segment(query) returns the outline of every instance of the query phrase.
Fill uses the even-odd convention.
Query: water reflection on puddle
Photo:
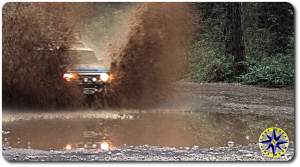
[[[254,115],[243,115],[199,112],[200,113],[176,112],[149,112],[139,113],[127,114],[127,119],[84,118],[60,119],[42,119],[22,120],[3,122],[3,144],[15,148],[28,148],[48,150],[57,149],[63,149],[67,150],[75,148],[88,149],[96,149],[102,147],[120,147],[126,144],[135,146],[144,145],[166,146],[173,147],[187,147],[191,146],[208,147],[242,145],[246,145],[250,143],[256,143],[260,134],[265,128],[273,126],[281,127],[287,132],[291,140],[293,140],[294,125],[294,121],[286,118],[278,118]],[[103,145],[104,141],[107,145]]]

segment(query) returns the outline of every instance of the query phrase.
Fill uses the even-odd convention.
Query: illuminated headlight
[[[63,76],[63,78],[72,78],[72,74],[70,73],[65,73]]]
[[[94,82],[98,81],[97,80],[96,77],[93,77],[92,80]]]
[[[104,82],[107,82],[109,79],[109,75],[106,73],[101,73],[100,76],[100,80]]]
[[[67,81],[71,81],[71,80],[76,78],[76,75],[71,73],[65,73],[64,75],[63,73],[63,78]]]
[[[85,82],[88,82],[88,78],[83,78],[84,83]]]

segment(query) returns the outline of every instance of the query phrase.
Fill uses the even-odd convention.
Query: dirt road
[[[179,82],[170,87],[175,93],[165,104],[149,109],[112,109],[92,110],[35,112],[29,111],[3,110],[3,155],[5,159],[12,161],[129,161],[135,160],[140,161],[219,161],[256,161],[261,160],[266,161],[275,160],[266,157],[261,154],[257,145],[259,135],[264,129],[274,126],[281,127],[287,132],[291,144],[286,154],[278,160],[290,160],[294,153],[294,131],[295,127],[294,114],[294,91],[290,89],[275,89],[261,88],[236,84],[202,84]],[[109,151],[101,152],[101,143],[108,143]]]
[[[232,147],[210,148],[203,149],[196,146],[194,147],[188,147],[179,149],[167,147],[149,146],[146,145],[137,147],[129,146],[111,150],[106,152],[86,151],[75,150],[66,152],[67,151],[52,151],[52,152],[36,150],[17,149],[13,149],[3,152],[4,158],[10,161],[68,161],[77,162],[84,161],[84,162],[88,161],[92,162],[97,161],[103,162],[104,161],[288,161],[292,159],[294,155],[294,147],[291,147],[285,156],[284,156],[279,159],[274,159],[263,156],[261,154],[257,149],[257,146],[255,145]]]
[[[172,105],[176,107],[186,108],[188,110],[197,111],[234,113],[241,114],[249,113],[274,116],[276,115],[283,117],[294,117],[295,94],[293,89],[266,88],[262,88],[253,86],[243,85],[235,83],[202,83],[202,84],[187,82],[177,82],[173,88],[177,93],[173,99],[172,104],[165,104],[168,105]]]

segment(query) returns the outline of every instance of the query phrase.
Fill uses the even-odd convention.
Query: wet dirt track
[[[249,161],[264,160],[272,160],[261,155],[256,144],[260,133],[266,128],[274,126],[281,127],[288,133],[290,141],[294,142],[294,90],[282,89],[270,89],[232,84],[198,84],[182,82],[171,88],[179,90],[176,96],[167,103],[155,109],[143,110],[131,110],[127,109],[115,110],[111,109],[67,112],[49,112],[45,113],[29,112],[25,114],[18,111],[7,110],[3,112],[3,143],[4,149],[3,154],[6,159],[16,161],[21,160],[36,161],[40,160],[51,161],[99,161],[112,160],[123,161],[142,160],[146,161],[157,160],[197,160],[201,161],[230,160],[245,160]],[[293,143],[281,160],[287,160],[293,157]],[[104,142],[109,144],[111,150],[104,152],[99,151],[99,145]],[[72,149],[66,150],[66,145],[71,145]]]

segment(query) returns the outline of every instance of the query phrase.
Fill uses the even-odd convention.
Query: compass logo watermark
[[[269,128],[268,128],[262,132],[259,138],[259,147],[262,153],[267,156],[273,158],[278,158],[285,154],[287,150],[289,143],[289,141],[288,136],[286,132],[280,128],[275,127],[271,127]]]

